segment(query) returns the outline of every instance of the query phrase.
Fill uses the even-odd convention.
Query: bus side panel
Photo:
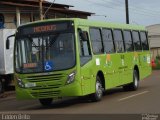
[[[113,88],[120,85],[120,78],[121,72],[120,74],[119,68],[121,64],[119,63],[122,62],[118,59],[120,59],[119,54],[106,54],[102,55],[98,55],[94,56],[95,66],[96,69],[95,70],[96,72],[97,70],[97,75],[99,71],[100,73],[101,71],[104,76],[105,82],[105,89],[108,89]]]
[[[140,68],[140,78],[141,80],[150,75],[152,70],[151,67],[150,63],[151,61],[151,57],[150,52],[144,52],[139,54]]]
[[[120,73],[119,68],[121,64],[120,63],[120,58],[118,54],[106,54],[104,60],[105,60],[104,62],[105,66],[104,64],[105,68],[104,71],[106,72],[105,79],[106,82],[105,83],[106,89],[108,89],[118,86],[120,83],[120,75],[119,77]]]
[[[120,85],[122,85],[130,83],[133,81],[133,66],[132,68],[133,64],[133,58],[134,60],[133,56],[133,52],[127,52],[129,53],[124,53],[121,59],[122,68],[123,72],[120,76],[122,80],[121,79]]]
[[[88,63],[81,67],[81,78],[82,90],[82,94],[85,95],[90,94],[95,92],[94,83],[95,85],[96,77],[96,68],[94,64],[94,60],[89,61]]]

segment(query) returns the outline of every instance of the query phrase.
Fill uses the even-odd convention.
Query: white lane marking
[[[120,99],[117,101],[121,101],[132,98],[133,97],[144,94],[149,92],[150,91],[146,91],[136,94],[126,97]]]

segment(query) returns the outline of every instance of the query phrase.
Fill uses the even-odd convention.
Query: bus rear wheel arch
[[[139,78],[140,80],[139,76],[139,72],[138,68],[135,67],[133,71],[133,82],[127,85],[123,86],[123,89],[126,91],[134,91],[138,89],[139,85]]]

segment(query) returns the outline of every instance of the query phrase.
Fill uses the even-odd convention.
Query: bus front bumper
[[[59,88],[49,89],[38,90],[34,90],[34,88],[30,89],[26,88],[21,88],[17,86],[16,87],[16,98],[19,99],[36,99],[51,98],[67,97],[71,97],[82,96],[81,84],[77,82],[74,82],[74,83],[67,85],[64,86]]]

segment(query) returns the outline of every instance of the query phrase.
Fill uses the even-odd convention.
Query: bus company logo
[[[111,61],[111,57],[110,54],[107,54],[106,59],[106,61]]]
[[[112,63],[110,54],[107,54],[106,59],[106,65],[108,66],[112,66]]]
[[[159,116],[160,115],[154,114],[142,114],[142,120],[158,120]]]
[[[134,52],[134,57],[137,58],[138,58],[138,53],[136,52]]]

